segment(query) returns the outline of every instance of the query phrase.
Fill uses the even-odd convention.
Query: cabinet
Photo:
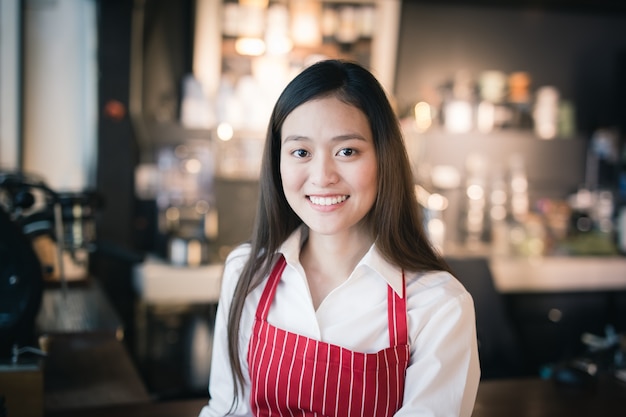
[[[257,175],[262,145],[271,111],[276,100],[286,85],[301,69],[317,60],[325,58],[340,58],[358,62],[371,69],[389,92],[393,90],[401,0],[273,0],[255,1],[201,0],[196,6],[193,73],[203,87],[205,95],[212,104],[211,125],[224,127],[216,132],[216,150],[219,154],[218,176],[251,178]]]
[[[612,310],[612,300],[620,293],[604,292],[563,292],[561,293],[529,293],[507,294],[505,298],[512,316],[513,321],[516,327],[528,367],[536,372],[544,365],[548,365],[573,358],[584,353],[586,349],[580,337],[586,332],[600,336],[605,335],[605,327],[609,324],[615,325],[616,316]]]
[[[445,257],[455,275],[471,294],[475,305],[480,358],[484,379],[525,375],[537,376],[542,368],[580,357],[587,353],[581,337],[585,332],[604,338],[607,325],[612,325],[616,333],[623,334],[626,330],[626,277],[623,273],[626,267],[626,259],[619,257],[546,257],[532,260],[523,258],[488,258],[469,256]]]
[[[527,367],[535,375],[542,366],[570,359],[586,352],[581,337],[585,332],[605,337],[606,326],[610,325],[619,333],[626,332],[626,277],[623,272],[626,268],[626,260],[622,257],[554,257],[532,258],[491,258],[489,262],[495,285],[507,306],[507,313],[518,336]]]

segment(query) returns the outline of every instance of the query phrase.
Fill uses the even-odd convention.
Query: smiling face
[[[285,119],[281,132],[281,146],[280,169],[285,197],[294,211],[312,231],[326,235],[349,232],[361,232],[361,222],[373,205],[377,195],[377,160],[372,134],[368,120],[362,111],[331,96],[306,102],[293,110]]]

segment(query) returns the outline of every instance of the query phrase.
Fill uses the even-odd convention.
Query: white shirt
[[[471,416],[480,378],[473,300],[463,286],[448,272],[434,271],[426,273],[405,273],[406,287],[410,360],[406,375],[403,404],[396,416],[433,416],[444,417]],[[301,227],[285,241],[280,250],[287,262],[268,316],[268,321],[274,326],[318,340],[337,345],[356,351],[371,353],[389,347],[387,304],[387,285],[391,286],[398,294],[402,295],[402,270],[384,260],[374,244],[357,265],[347,280],[329,294],[315,311],[304,272],[299,260],[301,233]],[[230,254],[225,265],[221,292],[216,319],[209,386],[210,400],[200,413],[200,417],[224,416],[231,406],[233,398],[233,381],[228,357],[227,318],[235,286],[250,252],[250,246],[246,244],[239,247]],[[247,378],[247,350],[257,306],[266,280],[250,294],[245,303],[240,327],[240,353],[244,374]],[[233,416],[252,416],[249,406],[249,382],[248,380]]]

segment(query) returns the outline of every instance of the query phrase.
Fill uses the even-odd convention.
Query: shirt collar
[[[358,268],[362,265],[368,267],[374,271],[391,286],[394,291],[401,297],[403,297],[404,291],[404,286],[403,273],[402,269],[395,265],[388,262],[377,249],[375,242],[356,267]]]
[[[300,226],[283,242],[278,251],[278,252],[282,253],[288,265],[300,265],[299,256],[302,245],[308,236],[308,230],[304,226]]]
[[[403,296],[404,283],[402,277],[403,273],[402,269],[388,262],[377,249],[375,242],[357,265],[355,269],[363,268],[369,268],[375,272],[390,285],[395,292],[401,297]],[[285,258],[287,264],[301,268],[299,258],[301,247],[308,235],[308,230],[305,226],[300,226],[286,239],[278,250]]]

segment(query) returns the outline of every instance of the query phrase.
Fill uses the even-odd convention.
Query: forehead
[[[295,108],[285,119],[281,131],[281,135],[283,139],[287,136],[291,135],[316,136],[324,136],[349,133],[350,132],[357,133],[371,139],[372,134],[369,120],[363,111],[351,104],[345,102],[334,96],[329,96],[311,100],[304,103]]]

